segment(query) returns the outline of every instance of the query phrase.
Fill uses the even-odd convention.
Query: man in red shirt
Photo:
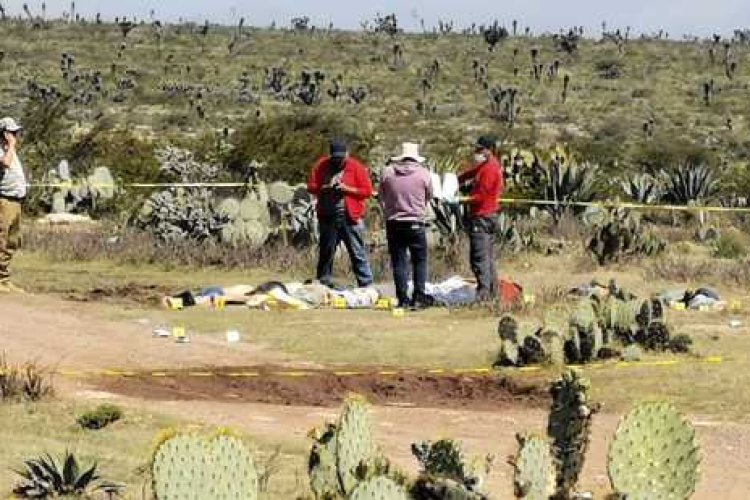
[[[504,182],[501,163],[495,155],[496,139],[489,136],[481,136],[475,144],[473,165],[459,174],[459,180],[462,184],[471,183],[469,202],[470,264],[477,281],[477,301],[483,302],[494,299],[497,295],[497,275],[495,263],[494,243],[500,197],[504,188]]]
[[[364,219],[366,212],[366,200],[374,194],[368,168],[355,158],[349,156],[346,144],[340,140],[333,140],[330,144],[330,155],[319,160],[313,168],[308,185],[308,191],[317,197],[317,210],[320,234],[317,278],[322,284],[332,285],[333,266],[336,249],[342,241],[347,249],[359,287],[365,287],[371,285],[373,281],[365,239]]]

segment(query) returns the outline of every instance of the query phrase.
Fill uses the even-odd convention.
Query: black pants
[[[396,221],[388,221],[386,225],[386,231],[393,272],[397,298],[401,306],[424,300],[426,296],[425,291],[428,270],[427,263],[427,249],[426,232],[424,224],[420,222]],[[410,258],[413,275],[413,295],[410,301],[408,295],[409,263],[407,252]]]
[[[496,221],[494,217],[478,217],[469,219],[470,253],[470,264],[477,281],[477,301],[484,301],[491,300],[497,296],[497,275],[495,261],[494,243],[496,227]]]

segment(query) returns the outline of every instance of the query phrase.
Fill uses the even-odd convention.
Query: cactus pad
[[[288,183],[279,181],[280,182],[274,182],[268,186],[268,191],[269,199],[274,203],[281,205],[287,205],[293,201],[295,194],[295,190]]]
[[[219,214],[225,216],[231,220],[239,219],[240,211],[240,203],[237,199],[233,198],[225,198],[219,205],[217,209]]]
[[[267,206],[262,202],[250,197],[247,197],[240,202],[239,213],[240,218],[245,221],[257,221],[264,222],[270,219]]]
[[[152,466],[153,487],[155,495],[158,500],[204,499],[209,498],[220,500],[258,500],[258,477],[251,454],[239,439],[222,435],[210,440],[194,434],[177,434],[160,445],[154,456]]]
[[[546,358],[546,354],[540,338],[535,335],[526,335],[519,347],[520,358],[525,365],[545,363]]]
[[[351,396],[345,403],[338,425],[338,431],[336,437],[337,467],[341,486],[344,493],[349,494],[353,491],[362,475],[362,470],[373,464],[378,457],[378,451],[372,435],[372,422],[368,404],[363,398],[356,396]]]
[[[662,402],[651,402],[638,405],[626,415],[620,423],[609,451],[608,472],[613,489],[633,500],[642,500],[658,498],[685,499],[689,498],[695,490],[699,477],[699,449],[693,428],[672,405]]]
[[[597,319],[593,303],[589,298],[584,300],[581,300],[571,314],[569,321],[570,326],[574,327],[580,330],[589,331],[596,325]]]
[[[565,360],[564,339],[559,333],[548,328],[541,333],[542,344],[547,357],[546,361],[551,364],[557,366],[561,366],[565,364]]]
[[[515,491],[518,498],[533,500],[548,500],[555,492],[555,466],[548,441],[540,436],[532,435],[528,436],[517,436],[520,448],[514,464],[515,469],[514,482]]]
[[[310,479],[310,487],[316,498],[320,499],[329,498],[334,498],[338,496],[340,489],[336,465],[336,426],[331,424],[322,432],[316,431],[312,437],[315,441],[310,454],[308,465],[308,472]]]
[[[406,491],[402,487],[392,480],[383,476],[378,476],[367,481],[360,483],[353,492],[349,498],[351,500],[407,500],[408,498]]]
[[[498,334],[501,340],[509,340],[515,343],[519,342],[518,341],[518,324],[516,320],[511,316],[506,315],[501,318],[498,325]]]
[[[583,466],[586,451],[588,447],[592,411],[587,405],[587,394],[590,384],[588,380],[584,378],[578,370],[570,369],[558,380],[553,383],[550,390],[553,401],[549,416],[547,433],[552,440],[552,449],[558,467],[557,480],[557,488],[560,498],[568,498],[574,489]]]
[[[500,366],[518,366],[520,361],[519,356],[519,347],[513,340],[502,340],[499,356],[496,364]]]

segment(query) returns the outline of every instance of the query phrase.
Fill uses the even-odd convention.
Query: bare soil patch
[[[494,410],[523,407],[539,408],[548,404],[548,394],[544,383],[531,380],[518,381],[496,376],[435,375],[427,373],[413,372],[385,375],[352,367],[350,371],[367,372],[355,375],[341,375],[328,371],[307,371],[297,376],[282,375],[283,369],[271,365],[260,368],[252,367],[258,376],[236,376],[245,370],[234,367],[211,370],[211,374],[171,373],[167,376],[154,376],[147,374],[99,379],[97,385],[104,390],[136,398],[155,400],[185,400],[259,403],[292,406],[338,407],[349,393],[361,394],[375,404],[414,407]]]
[[[84,291],[64,290],[60,292],[64,299],[81,302],[106,302],[120,304],[134,304],[152,307],[160,304],[162,298],[174,291],[169,287],[152,284],[132,283],[112,286],[90,288]]]

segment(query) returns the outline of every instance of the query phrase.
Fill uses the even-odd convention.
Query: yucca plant
[[[48,454],[35,459],[25,461],[25,470],[15,471],[23,480],[12,490],[15,495],[22,498],[44,498],[62,496],[76,496],[80,497],[93,492],[103,492],[111,496],[118,495],[123,487],[117,484],[101,481],[101,477],[97,473],[97,463],[82,472],[78,461],[72,453],[66,452],[60,465]]]

